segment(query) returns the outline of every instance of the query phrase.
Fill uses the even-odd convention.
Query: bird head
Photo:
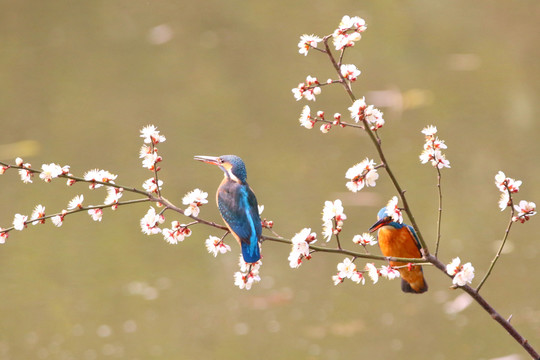
[[[218,157],[212,156],[195,156],[194,159],[200,161],[210,164],[217,165],[220,169],[224,171],[226,177],[236,182],[244,184],[247,179],[247,175],[245,165],[241,158],[237,156],[233,155],[223,155]]]
[[[391,226],[395,228],[399,228],[403,227],[403,225],[398,223],[398,222],[393,221],[392,217],[388,215],[388,213],[386,207],[384,207],[379,211],[377,216],[378,220],[374,225],[369,228],[369,232],[373,232],[386,225]]]

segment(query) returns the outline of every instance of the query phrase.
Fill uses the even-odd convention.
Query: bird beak
[[[369,232],[373,232],[377,230],[383,226],[391,222],[392,218],[388,216],[383,218],[382,218],[369,228]]]
[[[219,163],[218,161],[219,157],[211,156],[195,156],[194,159],[195,160],[201,161],[209,164],[218,165]]]

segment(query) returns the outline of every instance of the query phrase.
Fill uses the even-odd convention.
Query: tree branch
[[[468,285],[466,285],[459,288],[466,292],[497,322],[526,350],[532,358],[536,360],[540,359],[540,355],[518,331],[512,326],[510,322],[501,316],[477,291]],[[434,256],[429,254],[426,259],[446,274],[446,266]]]
[[[479,292],[482,286],[483,286],[487,279],[490,275],[496,263],[502,252],[509,234],[511,228],[513,223],[513,219],[512,219],[514,215],[513,206],[512,208],[512,212],[511,213],[510,220],[506,229],[500,246],[496,254],[492,260],[488,269],[485,275],[481,281],[480,282],[475,291]]]
[[[442,208],[442,204],[443,200],[441,184],[441,173],[439,167],[436,167],[437,173],[437,184],[439,199],[439,204],[437,222],[437,231],[436,240],[435,257],[439,256],[438,255],[438,253],[441,235],[441,230]]]

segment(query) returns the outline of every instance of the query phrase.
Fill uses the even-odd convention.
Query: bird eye
[[[218,162],[219,164],[223,164],[224,161],[220,158],[218,158]]]

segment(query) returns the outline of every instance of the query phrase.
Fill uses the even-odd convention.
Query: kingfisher
[[[194,159],[200,161],[210,164],[217,165],[224,173],[224,177],[217,190],[216,197],[218,208],[222,218],[230,232],[240,244],[243,258],[246,263],[256,263],[261,257],[259,243],[262,231],[262,226],[256,196],[248,184],[245,164],[240,157],[233,155],[223,155],[218,157],[212,156],[195,156]]]
[[[384,256],[393,257],[418,258],[422,257],[420,250],[421,246],[416,233],[412,226],[395,222],[388,213],[385,206],[379,211],[377,216],[378,220],[369,230],[371,232],[378,230],[378,241],[381,251]],[[403,292],[410,293],[423,293],[428,290],[428,286],[424,278],[421,265],[415,265],[405,266],[409,264],[402,262],[390,261],[391,267],[404,266],[398,269],[401,275],[401,288]]]

